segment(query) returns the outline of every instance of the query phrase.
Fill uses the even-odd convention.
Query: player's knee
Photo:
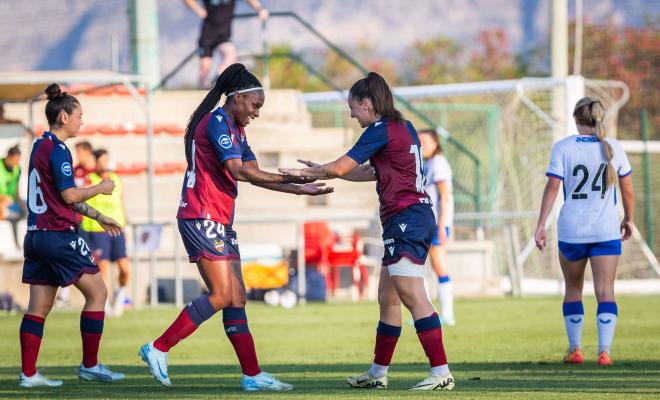
[[[398,307],[400,307],[401,303],[401,302],[398,296],[393,296],[389,294],[379,294],[378,301],[381,308]]]
[[[596,288],[595,291],[596,298],[599,303],[602,302],[612,302],[615,300],[614,291],[613,287],[608,287],[604,288]]]
[[[27,314],[35,315],[45,319],[50,312],[54,304],[54,299],[52,300],[43,301],[37,304],[30,303],[27,312]]]
[[[224,308],[230,305],[232,301],[231,294],[227,291],[218,291],[216,292],[211,292],[208,296],[209,301],[213,307],[216,311]]]

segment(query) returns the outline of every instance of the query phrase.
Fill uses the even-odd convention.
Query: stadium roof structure
[[[104,70],[66,70],[64,71],[0,71],[0,101],[7,102],[27,102],[31,100],[36,100],[42,93],[46,85],[54,82],[62,84],[89,84],[99,86],[118,84],[124,85],[133,90],[137,84],[148,83],[148,78],[140,75],[130,74]]]

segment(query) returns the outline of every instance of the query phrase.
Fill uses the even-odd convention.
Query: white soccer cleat
[[[144,362],[148,365],[150,373],[161,385],[168,387],[172,386],[168,373],[168,353],[160,351],[153,346],[153,342],[151,342],[142,346],[138,354]]]
[[[47,378],[38,372],[32,376],[28,377],[21,373],[19,380],[18,386],[27,388],[36,387],[59,387],[63,385],[63,381],[59,380],[51,380]]]
[[[454,388],[455,382],[451,372],[441,377],[430,373],[429,377],[428,377],[414,386],[409,389],[415,391],[442,390],[451,390]]]
[[[262,371],[261,373],[253,377],[243,375],[241,386],[242,390],[247,391],[288,391],[293,389],[293,385],[280,381],[269,374]]]
[[[79,379],[87,381],[115,382],[124,379],[125,375],[122,373],[111,371],[108,367],[103,364],[98,364],[92,367],[87,368],[81,363],[79,370]]]
[[[361,388],[382,389],[386,389],[388,385],[388,380],[386,376],[379,378],[372,377],[368,371],[358,376],[346,378],[348,383],[352,388]]]

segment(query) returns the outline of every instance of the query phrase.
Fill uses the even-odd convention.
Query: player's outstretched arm
[[[99,184],[85,188],[79,187],[71,187],[60,192],[63,200],[68,204],[82,203],[100,194],[110,195],[113,192],[115,185],[114,181],[110,180],[102,180]]]
[[[622,200],[624,212],[624,217],[621,224],[622,240],[628,240],[632,235],[634,204],[634,194],[631,175],[627,175],[627,176],[619,178],[619,184],[621,191]]]
[[[74,209],[80,214],[92,219],[96,220],[105,230],[109,232],[111,236],[118,236],[121,232],[122,227],[119,223],[112,219],[102,214],[92,207],[87,204],[83,202],[74,203]]]
[[[316,180],[305,177],[271,173],[261,170],[248,162],[244,163],[241,159],[236,158],[234,159],[229,159],[224,162],[224,166],[235,180],[253,183],[293,183],[302,184],[314,182]]]
[[[325,183],[309,183],[300,185],[289,183],[265,183],[253,182],[252,184],[256,186],[275,191],[299,195],[309,195],[313,196],[326,194],[334,192],[334,188],[325,186]],[[246,165],[253,168],[259,169],[257,160],[243,162]]]
[[[351,171],[355,169],[359,164],[349,156],[345,155],[332,162],[319,166],[300,169],[294,169],[280,168],[279,172],[289,176],[313,178],[314,179],[321,179],[325,180],[343,177]]]
[[[339,178],[347,181],[358,182],[375,181],[376,179],[375,170],[369,165],[359,165],[349,172]],[[310,160],[298,159],[297,161],[309,167],[320,167],[323,165]]]
[[[551,176],[549,177],[543,194],[540,213],[535,234],[534,236],[537,248],[542,251],[546,247],[547,235],[546,229],[545,227],[547,219],[550,214],[561,183],[560,179]]]

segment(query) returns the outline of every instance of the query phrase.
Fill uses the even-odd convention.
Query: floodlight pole
[[[130,0],[128,9],[131,32],[132,53],[133,63],[133,71],[138,74],[147,76],[149,80],[148,85],[151,88],[155,87],[158,83],[160,79],[160,64],[159,49],[158,8],[156,0]]]

